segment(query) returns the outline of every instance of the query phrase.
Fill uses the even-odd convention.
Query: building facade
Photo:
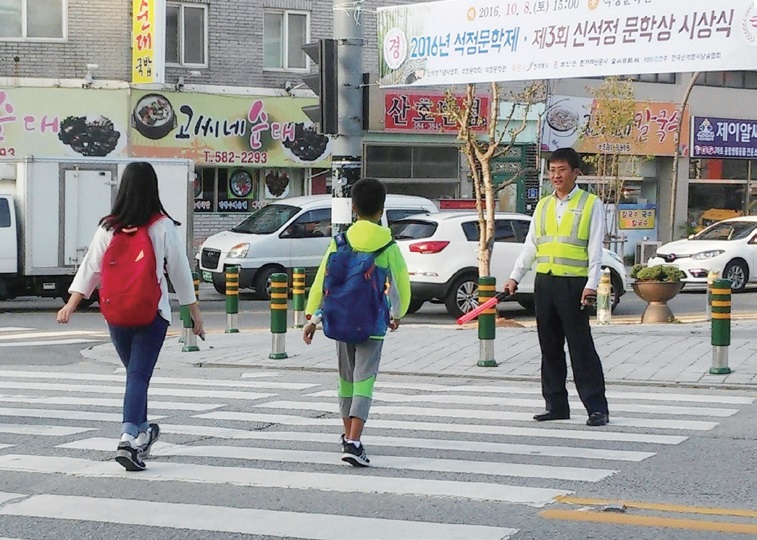
[[[31,155],[121,156],[139,158],[180,157],[192,159],[196,165],[194,237],[196,246],[208,235],[236,224],[251,210],[270,201],[296,195],[329,192],[330,139],[315,134],[301,108],[316,101],[302,83],[302,76],[316,69],[301,49],[303,44],[332,35],[333,0],[49,0],[44,3],[10,0],[0,6],[0,161]],[[625,229],[627,255],[637,241],[679,238],[717,217],[757,212],[757,115],[752,108],[757,87],[757,72],[705,73],[691,94],[686,115],[687,127],[675,182],[672,177],[673,152],[658,147],[627,183],[629,212],[654,210],[654,220],[642,223],[643,229]],[[454,132],[427,111],[442,96],[444,88],[378,89],[376,8],[387,5],[419,3],[411,0],[365,0],[361,14],[364,37],[364,69],[369,75],[369,121],[363,144],[363,173],[386,181],[390,192],[422,195],[444,203],[472,197],[467,167],[458,150]],[[541,191],[539,170],[550,149],[550,138],[541,133],[554,101],[535,107],[513,151],[497,165],[498,182],[523,169],[530,171],[516,185],[500,193],[500,209],[530,212]],[[637,100],[674,107],[683,96],[691,74],[640,75],[635,83]],[[587,101],[594,79],[569,79],[548,82],[549,96]],[[159,81],[138,82],[135,72],[135,49],[151,48]],[[553,144],[580,144],[563,138],[552,138]],[[145,5],[154,10],[149,18],[141,18]],[[76,129],[88,131],[86,137],[77,136]],[[141,32],[149,20],[151,33]],[[691,143],[699,133],[705,140]],[[500,117],[508,117],[504,105]]]

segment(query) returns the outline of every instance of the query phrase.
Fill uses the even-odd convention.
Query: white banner
[[[744,70],[757,70],[757,6],[753,0],[472,0],[448,0],[437,2],[382,8],[378,9],[378,30],[380,86],[425,86],[497,81],[532,80],[649,73]]]

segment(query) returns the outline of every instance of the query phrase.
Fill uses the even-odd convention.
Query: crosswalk
[[[504,504],[540,508],[590,485],[599,485],[625,468],[650,460],[692,437],[712,430],[755,400],[733,394],[610,390],[611,424],[601,429],[586,427],[581,418],[543,424],[531,422],[531,414],[542,407],[538,385],[442,384],[408,382],[407,378],[387,378],[377,384],[376,399],[364,438],[373,466],[357,470],[339,461],[338,437],[341,430],[331,375],[265,372],[215,374],[212,378],[155,376],[150,391],[151,420],[159,420],[161,436],[144,473],[126,473],[112,458],[119,427],[123,373],[88,373],[0,369],[0,525],[0,536],[22,539],[29,519],[50,531],[76,524],[104,538],[139,516],[147,538],[176,538],[177,530],[221,538],[227,535],[317,539],[359,538],[516,539],[522,524],[505,522],[497,513],[475,510],[485,504]],[[398,515],[396,501],[406,501],[404,514]],[[452,508],[462,509],[465,519],[456,518]]]
[[[0,326],[0,348],[34,347],[60,345],[72,345],[101,342],[109,338],[106,330],[101,331],[81,330],[43,330],[27,327],[20,327]]]

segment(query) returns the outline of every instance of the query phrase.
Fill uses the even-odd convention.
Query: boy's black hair
[[[572,148],[568,147],[566,148],[560,148],[554,151],[547,160],[547,166],[556,161],[562,161],[567,162],[571,169],[581,169],[581,159],[578,153]]]
[[[364,178],[357,181],[352,187],[351,194],[352,200],[355,210],[359,217],[369,217],[374,216],[383,210],[386,198],[386,189],[383,183],[376,179],[372,178]]]

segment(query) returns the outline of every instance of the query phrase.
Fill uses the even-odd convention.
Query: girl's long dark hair
[[[162,214],[166,216],[179,226],[180,222],[176,221],[166,212],[159,198],[158,182],[157,175],[152,165],[147,162],[134,162],[127,165],[122,174],[119,188],[110,214],[100,219],[100,225],[109,230],[119,231],[125,228],[142,226],[148,223],[155,214]]]

